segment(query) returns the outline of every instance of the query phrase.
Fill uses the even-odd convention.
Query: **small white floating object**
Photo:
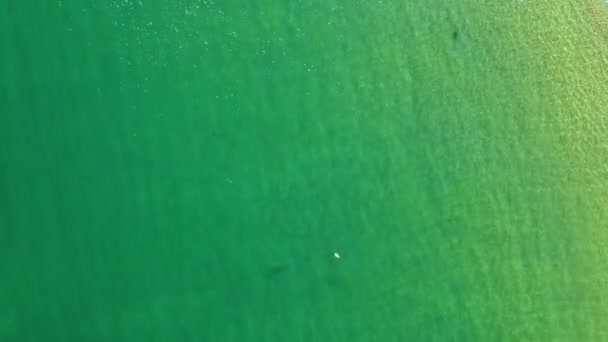
[[[333,255],[336,259],[340,259],[340,254],[338,252],[334,252]]]

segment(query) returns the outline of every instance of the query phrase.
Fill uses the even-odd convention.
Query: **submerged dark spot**
[[[267,279],[275,278],[276,277],[283,273],[288,269],[288,265],[286,264],[280,264],[282,265],[277,265],[273,267],[267,268],[264,273],[264,277]]]
[[[458,30],[454,30],[452,33],[452,38],[454,41],[458,40],[459,36],[459,32]]]

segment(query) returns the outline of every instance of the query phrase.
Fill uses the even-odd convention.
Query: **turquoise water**
[[[435,1],[418,6],[402,1],[365,2],[295,1],[245,3],[237,1],[115,1],[107,3],[73,0],[34,5],[7,0],[0,7],[1,63],[0,168],[0,272],[0,341],[407,341],[576,340],[602,337],[600,328],[589,320],[597,310],[593,295],[580,295],[585,283],[578,267],[585,254],[570,243],[588,216],[568,194],[577,193],[559,144],[561,119],[554,115],[557,101],[548,72],[526,25],[536,19],[514,2],[503,5],[501,15],[483,1],[458,4]]]

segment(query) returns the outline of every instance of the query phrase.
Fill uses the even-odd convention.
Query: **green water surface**
[[[67,0],[38,2],[3,0],[0,9],[0,341],[601,341],[608,331],[597,315],[603,311],[599,285],[585,282],[587,255],[581,229],[599,226],[606,218],[595,215],[568,163],[577,149],[565,147],[563,95],[577,97],[578,92],[557,91],[560,47],[576,39],[548,42],[555,25],[581,25],[588,13],[573,5],[528,5],[528,1],[351,1],[323,0],[242,1],[230,0],[89,1]],[[569,18],[559,21],[548,13]]]

